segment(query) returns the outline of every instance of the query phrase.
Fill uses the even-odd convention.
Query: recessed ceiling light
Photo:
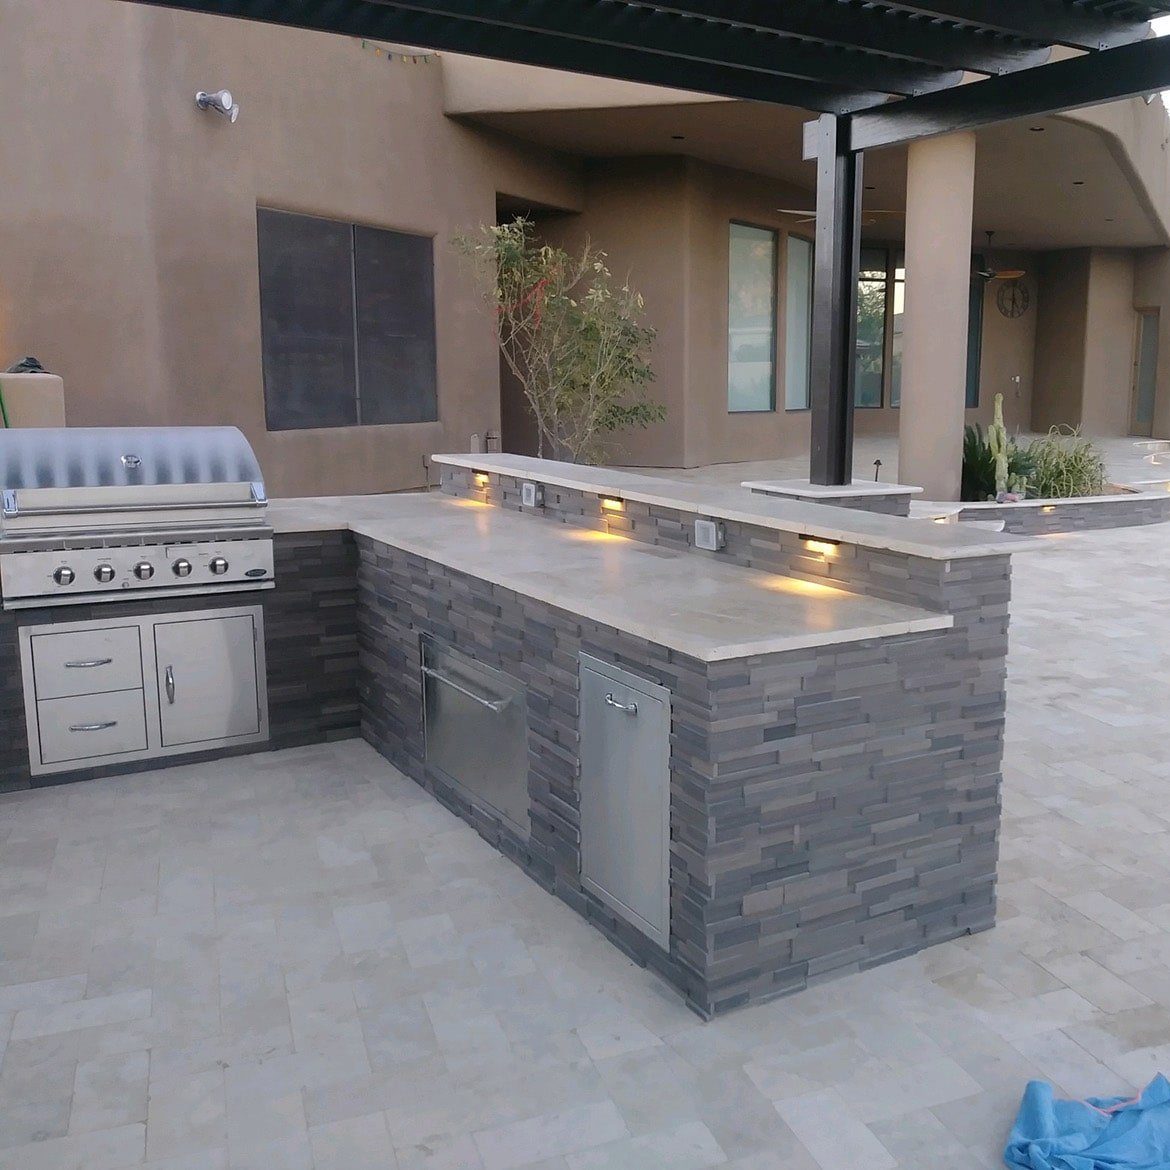
[[[685,140],[685,135],[679,134],[673,134],[671,136],[673,140],[680,141]]]
[[[1113,217],[1106,217],[1104,222],[1111,223],[1115,222],[1115,218]]]
[[[1040,126],[1033,126],[1029,127],[1030,132],[1036,133],[1045,132],[1046,127]]]
[[[1085,180],[1074,180],[1073,183],[1074,186],[1081,186],[1085,185]]]

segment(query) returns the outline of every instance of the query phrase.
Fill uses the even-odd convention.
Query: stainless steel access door
[[[527,838],[530,832],[528,778],[527,706],[525,689],[517,680],[425,635],[421,639],[425,724],[426,766],[439,771],[458,786],[470,800],[503,817],[518,832]]]
[[[215,615],[213,610],[208,616],[155,622],[154,637],[162,747],[167,748],[248,739],[266,732],[258,666],[260,642],[256,613],[238,612],[230,616]]]
[[[582,883],[590,891],[662,947],[669,947],[670,691],[584,654],[580,655],[580,815]]]

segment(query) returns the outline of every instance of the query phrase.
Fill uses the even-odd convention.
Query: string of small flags
[[[436,55],[433,51],[390,45],[382,45],[365,39],[361,39],[361,48],[366,51],[372,51],[376,57],[384,57],[391,63],[428,64]]]

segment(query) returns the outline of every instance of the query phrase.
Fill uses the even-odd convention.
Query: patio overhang
[[[817,159],[816,263],[811,361],[812,403],[811,479],[819,485],[851,482],[855,307],[859,250],[863,151],[1025,116],[1037,116],[1170,89],[1170,40],[1150,39],[1149,20],[1170,13],[1170,0],[930,0],[924,4],[878,0],[321,0],[132,0],[139,3],[339,33],[724,96],[803,108],[822,115],[806,127],[805,156]],[[1076,50],[1079,55],[1050,62],[1053,45]]]

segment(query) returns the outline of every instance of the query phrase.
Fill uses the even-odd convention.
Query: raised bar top
[[[849,485],[820,485],[807,480],[777,480],[743,481],[740,486],[755,493],[788,497],[829,500],[846,497],[852,498],[874,496],[909,496],[923,493],[921,487],[867,480],[853,480]]]
[[[583,528],[534,522],[531,518],[472,501],[422,493],[272,501],[267,515],[276,533],[347,529],[395,549],[399,549],[706,662],[950,628],[952,616],[849,593],[832,587],[730,565]]]
[[[740,487],[659,478],[619,469],[587,466],[506,454],[434,454],[433,463],[534,480],[547,484],[728,520],[940,561],[1004,555],[1044,546],[1037,539],[969,530],[957,526],[757,494]]]

